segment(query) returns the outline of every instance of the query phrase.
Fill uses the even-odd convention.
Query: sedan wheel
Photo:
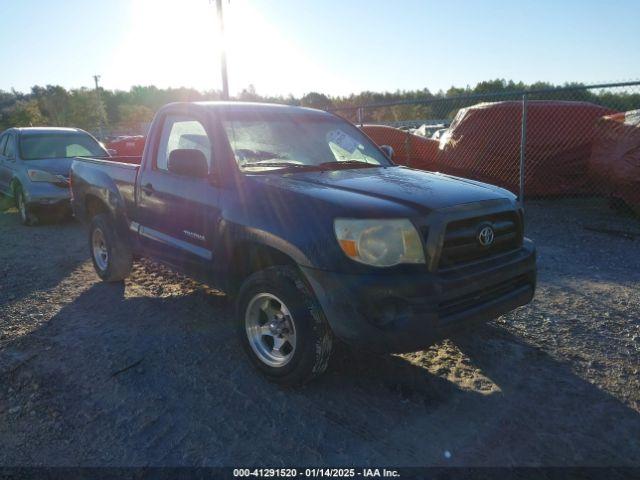
[[[23,194],[24,193],[20,192],[17,197],[17,206],[21,219],[23,223],[26,223],[28,219],[26,205]]]
[[[15,192],[15,203],[19,213],[21,221],[23,225],[30,226],[35,224],[37,220],[34,216],[29,210],[21,187],[17,185]]]

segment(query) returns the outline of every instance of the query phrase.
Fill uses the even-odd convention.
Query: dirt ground
[[[400,356],[379,356],[341,351],[322,378],[302,389],[288,390],[269,383],[250,367],[235,337],[231,309],[224,296],[149,263],[138,265],[125,285],[100,284],[89,261],[84,228],[75,223],[23,228],[14,209],[0,213],[0,465],[95,466],[396,465],[532,466],[591,465],[640,466],[640,222],[593,201],[531,202],[527,207],[527,234],[537,242],[539,254],[539,287],[534,302],[464,337],[448,340],[423,352]]]

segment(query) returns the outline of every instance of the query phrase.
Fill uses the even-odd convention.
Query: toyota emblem
[[[482,227],[479,231],[477,238],[478,242],[484,247],[489,247],[494,241],[495,235],[494,231],[492,227],[487,225]]]

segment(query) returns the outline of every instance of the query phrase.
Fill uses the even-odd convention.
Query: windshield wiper
[[[339,168],[363,168],[380,167],[384,165],[369,163],[364,161],[358,160],[344,160],[342,161],[331,161],[322,163],[316,166],[322,169]]]
[[[312,165],[308,165],[292,162],[249,162],[241,165],[242,169],[249,167],[249,168],[262,167],[278,167],[282,169],[312,169],[317,167]]]
[[[273,167],[277,167],[282,170],[295,169],[310,171],[335,170],[343,168],[364,168],[383,167],[383,165],[370,163],[358,160],[345,160],[343,161],[331,161],[318,164],[303,164],[292,162],[268,162],[264,161],[256,162],[250,162],[242,164],[240,168]]]

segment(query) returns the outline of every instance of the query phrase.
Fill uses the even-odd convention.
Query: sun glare
[[[154,85],[161,87],[193,87],[201,90],[220,89],[219,57],[222,44],[217,23],[215,2],[206,0],[186,0],[176,1],[138,0],[131,3],[126,33],[116,50],[104,82],[107,87],[127,89],[131,84]],[[265,94],[288,92],[299,94],[311,88],[323,88],[342,83],[317,66],[310,57],[296,47],[283,33],[275,28],[246,0],[225,1],[225,40],[231,94],[236,93],[252,84],[258,92]]]

